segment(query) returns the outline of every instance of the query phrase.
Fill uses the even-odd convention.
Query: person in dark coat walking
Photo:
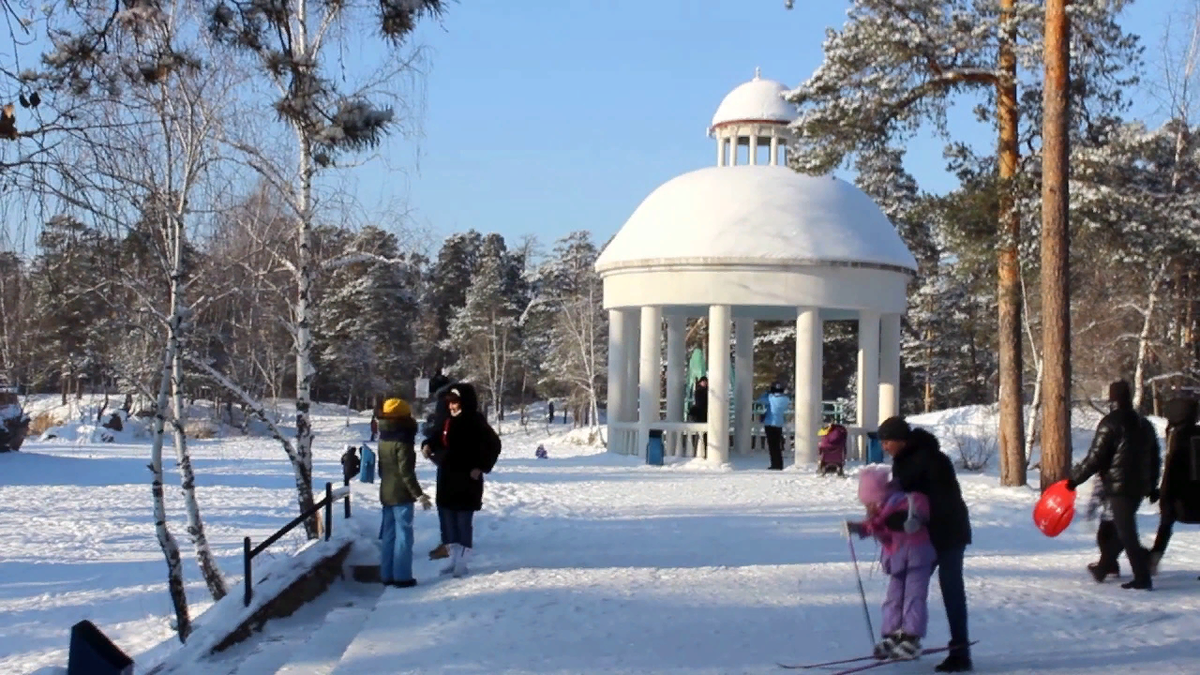
[[[1150,570],[1152,575],[1156,573],[1158,565],[1166,551],[1175,522],[1200,523],[1200,455],[1200,451],[1193,453],[1193,443],[1200,447],[1200,429],[1197,425],[1197,420],[1200,415],[1200,403],[1193,399],[1176,398],[1168,401],[1164,407],[1164,415],[1168,422],[1166,434],[1167,446],[1159,498],[1160,522],[1154,543],[1150,551]]]
[[[895,416],[885,420],[879,425],[878,434],[885,452],[893,459],[892,477],[904,492],[919,492],[928,496],[930,517],[928,527],[930,539],[937,555],[935,562],[951,635],[948,657],[934,669],[938,672],[964,672],[973,670],[968,629],[968,615],[963,570],[965,548],[973,542],[969,515],[952,462],[941,450],[937,439],[927,430],[911,427],[903,417]]]
[[[343,469],[344,480],[348,484],[351,479],[359,473],[361,466],[360,460],[357,454],[358,450],[357,446],[349,445],[340,459]]]
[[[451,386],[445,396],[449,416],[427,441],[427,456],[438,466],[436,501],[446,534],[446,544],[452,560],[441,572],[459,577],[468,574],[467,563],[473,550],[473,515],[481,509],[484,486],[483,474],[491,472],[501,451],[500,439],[479,410],[477,396],[473,386],[466,383],[458,383]]]
[[[1096,581],[1102,582],[1109,574],[1118,574],[1118,556],[1125,551],[1133,571],[1133,580],[1121,585],[1126,589],[1152,590],[1148,550],[1141,545],[1137,530],[1136,513],[1142,500],[1148,497],[1153,504],[1159,496],[1157,488],[1161,463],[1159,446],[1153,426],[1133,409],[1130,385],[1123,380],[1110,384],[1108,398],[1113,410],[1100,421],[1086,457],[1072,469],[1067,488],[1072,491],[1097,473],[1101,478],[1093,501],[1102,500],[1101,507],[1111,514],[1112,528],[1097,529],[1097,542],[1100,549],[1100,560],[1087,566]],[[1101,528],[1106,518],[1102,515]]]
[[[708,377],[700,377],[695,384],[693,392],[693,401],[688,414],[689,421],[693,423],[706,423],[708,414]]]

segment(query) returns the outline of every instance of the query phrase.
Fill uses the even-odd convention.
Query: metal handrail
[[[324,540],[329,541],[332,530],[332,504],[338,497],[344,499],[344,516],[348,519],[351,514],[349,479],[347,479],[336,497],[330,482],[325,483],[325,496],[312,507],[294,519],[256,546],[251,547],[251,537],[245,536],[243,542],[244,582],[243,604],[248,607],[253,597],[252,578],[252,559],[293,529],[320,511],[324,509]]]

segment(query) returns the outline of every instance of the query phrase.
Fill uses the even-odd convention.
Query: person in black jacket
[[[972,534],[968,512],[952,462],[941,450],[937,438],[924,429],[910,427],[904,417],[896,416],[883,421],[879,426],[878,435],[885,451],[893,459],[892,476],[902,491],[924,493],[929,501],[930,517],[928,528],[931,541],[937,553],[936,565],[951,636],[947,658],[934,669],[938,672],[964,672],[973,670],[968,629],[968,615],[963,570],[965,548],[972,543]]]
[[[1133,571],[1133,580],[1121,585],[1126,589],[1152,590],[1149,553],[1140,543],[1136,521],[1136,512],[1142,500],[1148,496],[1153,504],[1159,499],[1158,484],[1161,460],[1156,433],[1148,421],[1133,409],[1130,386],[1125,381],[1116,381],[1109,386],[1109,401],[1113,408],[1100,422],[1086,457],[1072,469],[1067,486],[1072,491],[1097,473],[1100,477],[1099,497],[1111,514],[1112,527],[1103,536],[1098,528],[1097,537],[1101,558],[1087,567],[1097,581],[1103,581],[1108,574],[1116,574],[1118,569],[1117,558],[1123,548]]]
[[[468,573],[467,564],[473,549],[473,514],[482,509],[483,475],[490,472],[498,459],[501,449],[500,439],[479,410],[475,389],[468,383],[456,383],[444,394],[449,415],[427,440],[422,452],[438,466],[436,501],[445,532],[446,545],[451,555],[451,561],[441,572],[460,577]]]
[[[1193,523],[1200,522],[1200,468],[1194,465],[1197,459],[1192,453],[1193,439],[1200,438],[1200,430],[1197,426],[1197,420],[1200,415],[1200,404],[1195,399],[1175,398],[1167,402],[1164,407],[1164,417],[1169,421],[1166,434],[1167,446],[1160,491],[1160,522],[1154,543],[1150,551],[1150,570],[1152,575],[1156,573],[1158,565],[1166,550],[1172,533],[1173,525],[1177,522]]]
[[[695,384],[693,392],[693,401],[691,407],[688,412],[689,421],[693,423],[706,423],[708,414],[708,377],[700,377]]]
[[[433,437],[435,430],[441,430],[449,414],[446,396],[450,389],[456,383],[446,382],[433,390],[434,411],[428,415],[421,428],[422,441],[421,446],[422,453],[427,459],[431,458],[431,443],[429,439]],[[447,546],[448,542],[448,533],[445,526],[446,520],[441,515],[441,508],[439,507],[440,544],[429,552],[429,560],[450,558],[450,550]],[[435,378],[448,379],[439,374]]]

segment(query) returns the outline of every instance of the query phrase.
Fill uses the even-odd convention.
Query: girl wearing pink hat
[[[927,595],[936,554],[928,533],[929,505],[925,495],[917,492],[904,493],[895,483],[889,482],[889,469],[879,466],[870,466],[860,470],[858,496],[867,511],[867,519],[859,522],[847,521],[847,530],[862,538],[873,536],[882,546],[882,566],[890,581],[882,609],[883,618],[882,639],[875,647],[875,658],[907,660],[919,658],[922,650],[921,639],[925,636],[928,622]]]

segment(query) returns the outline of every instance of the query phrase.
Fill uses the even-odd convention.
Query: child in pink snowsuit
[[[925,636],[928,622],[927,595],[936,555],[927,528],[929,513],[928,498],[923,494],[914,492],[904,493],[893,483],[889,483],[889,470],[884,467],[867,467],[860,471],[858,497],[867,510],[867,519],[860,522],[847,522],[847,530],[863,538],[871,535],[882,545],[882,566],[890,581],[882,609],[883,616],[882,641],[875,647],[875,658],[908,660],[918,658],[922,650],[921,639]]]

